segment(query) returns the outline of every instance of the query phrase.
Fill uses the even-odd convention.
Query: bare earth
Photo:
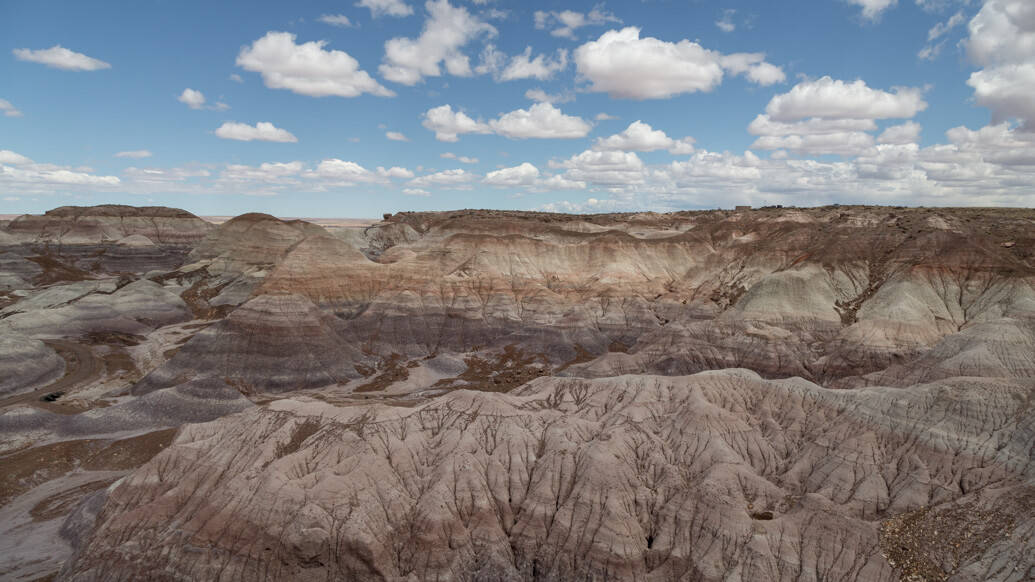
[[[169,207],[64,207],[42,215],[0,219],[0,578],[80,580],[740,580],[1032,580],[1035,569],[1035,210],[841,207],[591,215],[474,210],[398,214],[387,219],[280,219],[261,214],[202,218]]]

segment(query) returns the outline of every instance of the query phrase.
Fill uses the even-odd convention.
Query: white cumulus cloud
[[[719,61],[723,68],[734,75],[743,75],[750,81],[762,86],[767,86],[786,81],[786,76],[782,69],[765,61],[765,53],[735,53],[728,55],[722,56]]]
[[[203,109],[206,100],[202,92],[190,88],[186,88],[177,99],[178,101],[187,105],[192,109]]]
[[[303,175],[307,178],[319,180],[331,185],[351,185],[363,183],[386,182],[385,177],[375,172],[370,171],[358,163],[334,158],[329,158],[321,161],[314,170],[310,170]]]
[[[452,169],[416,177],[407,184],[412,188],[418,188],[437,187],[451,189],[468,189],[470,183],[477,178],[477,175],[467,172],[462,169]]]
[[[927,103],[923,100],[923,91],[919,88],[895,88],[890,92],[870,88],[863,80],[857,80],[849,83],[826,76],[819,79],[806,81],[797,84],[789,92],[772,97],[766,108],[766,114],[774,121],[794,121],[814,117],[833,119],[871,119],[910,118],[927,107]]]
[[[848,156],[860,155],[868,151],[874,144],[874,139],[872,135],[862,132],[833,133],[759,137],[750,147],[757,149],[774,150],[786,150],[801,154],[812,154],[816,155],[829,154]]]
[[[688,137],[681,140],[676,140],[670,137],[663,131],[654,129],[648,124],[638,120],[631,123],[623,132],[604,138],[598,138],[594,144],[593,149],[600,151],[633,151],[646,152],[666,149],[673,153],[680,154],[692,153],[694,140]]]
[[[568,64],[568,52],[562,49],[557,52],[557,56],[551,60],[542,54],[532,58],[531,54],[532,48],[527,46],[524,52],[511,58],[510,62],[499,74],[499,80],[506,81],[531,78],[539,80],[551,79],[555,74],[565,69]]]
[[[387,139],[394,141],[408,142],[409,140],[403,133],[394,131],[389,131],[385,134]]]
[[[471,133],[480,134],[494,133],[512,139],[527,139],[531,138],[552,139],[567,139],[583,137],[592,129],[591,125],[579,117],[567,115],[549,103],[537,103],[526,109],[518,109],[501,115],[496,119],[487,122],[477,121],[460,111],[454,111],[450,105],[444,105],[428,110],[424,115],[423,125],[428,129],[434,131],[439,141],[454,142],[458,140],[458,135]]]
[[[901,145],[915,143],[919,140],[920,133],[922,128],[918,123],[910,121],[903,124],[887,127],[878,137],[877,141],[881,144],[888,144]]]
[[[862,16],[866,19],[872,21],[879,19],[883,12],[897,3],[897,0],[847,0],[852,4],[859,6],[862,10]]]
[[[679,94],[711,91],[722,82],[725,69],[734,74],[743,74],[752,82],[765,85],[781,82],[785,77],[782,69],[764,61],[764,55],[760,53],[741,53],[725,56],[718,52],[706,49],[699,44],[686,39],[674,43],[651,37],[640,38],[640,28],[627,27],[606,32],[596,40],[585,43],[575,50],[574,59],[579,76],[590,82],[589,91],[608,93],[611,97],[633,99],[657,99],[668,98]]]
[[[77,168],[46,163],[38,163],[27,157],[9,150],[0,150],[0,191],[27,193],[49,193],[57,191],[64,191],[68,188],[95,188],[101,190],[109,190],[117,188],[122,181],[117,177],[98,175],[88,168]]]
[[[801,121],[787,123],[772,120],[768,115],[760,114],[748,125],[748,131],[753,135],[771,136],[798,135],[811,135],[866,131],[876,130],[877,126],[873,119],[835,119],[811,118]]]
[[[17,60],[40,63],[53,68],[74,71],[93,71],[112,68],[108,63],[68,49],[56,44],[52,48],[35,50],[27,49],[13,49],[13,53]]]
[[[428,15],[421,35],[415,39],[400,37],[386,41],[384,59],[379,69],[382,76],[387,80],[407,85],[415,85],[426,77],[441,77],[443,65],[448,73],[455,76],[472,76],[469,57],[462,52],[461,48],[479,36],[496,36],[496,28],[471,14],[465,7],[452,5],[446,0],[429,0],[425,5]]]
[[[414,173],[408,169],[398,166],[394,166],[387,169],[378,165],[376,170],[379,175],[383,177],[389,178],[410,179],[414,177]]]
[[[550,164],[554,167],[566,169],[562,177],[573,182],[582,182],[599,186],[609,187],[630,185],[643,183],[648,175],[647,167],[634,152],[587,150],[562,162]]]
[[[896,88],[889,92],[871,88],[861,79],[850,83],[828,77],[798,83],[789,92],[773,96],[766,108],[766,113],[756,117],[748,127],[749,133],[759,136],[751,146],[753,149],[776,150],[782,155],[789,151],[799,154],[857,156],[871,153],[876,141],[871,132],[877,129],[875,119],[910,118],[927,107],[920,88]],[[920,126],[908,123],[882,134],[883,143],[904,143],[913,129],[918,133]]]
[[[543,138],[548,139],[568,139],[585,137],[593,127],[580,117],[567,115],[549,103],[536,103],[528,109],[519,109],[501,115],[498,119],[490,121],[489,125],[496,134],[513,139]]]
[[[207,109],[219,111],[224,111],[230,109],[228,104],[221,102],[217,102],[211,105],[206,105],[206,99],[202,92],[187,87],[176,100],[187,105],[192,109],[198,110],[203,109]]]
[[[360,0],[355,6],[369,9],[373,18],[378,18],[383,16],[402,17],[408,16],[414,13],[413,8],[401,0]]]
[[[33,163],[31,159],[27,157],[10,150],[0,150],[0,164],[20,165]]]
[[[976,101],[992,110],[994,122],[999,122],[1013,119],[1022,120],[1028,129],[1032,129],[1035,122],[1035,74],[1035,4],[1027,0],[987,0],[981,9],[968,25],[969,37],[966,42],[967,51],[972,61],[984,68],[973,73],[967,82],[973,89]]]
[[[267,88],[286,89],[299,94],[315,97],[336,96],[350,98],[366,93],[384,97],[395,96],[393,92],[382,86],[365,71],[360,69],[358,61],[346,52],[335,50],[325,50],[326,41],[314,41],[297,44],[293,33],[271,31],[248,46],[242,48],[236,60],[236,65],[246,70],[260,73]]]
[[[495,186],[505,186],[509,187],[524,186],[530,186],[535,184],[540,174],[538,168],[531,163],[525,162],[518,166],[505,168],[487,173],[483,181],[484,183]]]
[[[486,134],[492,132],[488,125],[480,121],[476,121],[461,111],[454,111],[450,105],[444,105],[428,110],[424,115],[423,126],[434,132],[436,137],[439,141],[452,142],[458,141],[458,135],[470,133]]]
[[[254,126],[236,122],[225,122],[214,132],[219,138],[243,141],[264,141],[290,143],[294,143],[298,141],[294,135],[284,129],[278,128],[269,122],[259,122]]]
[[[255,166],[232,164],[226,166],[220,175],[221,179],[232,181],[245,181],[274,182],[290,176],[296,176],[303,171],[303,163],[299,161],[291,162],[268,162]]]

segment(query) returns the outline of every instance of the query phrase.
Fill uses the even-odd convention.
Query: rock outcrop
[[[103,205],[89,207],[67,206],[53,209],[42,215],[23,215],[11,221],[5,228],[6,232],[26,242],[41,242],[60,245],[73,244],[92,244],[108,242],[114,243],[132,236],[144,237],[156,244],[179,245],[195,245],[213,226],[185,210],[163,207],[139,207],[119,205]]]
[[[15,332],[5,331],[0,334],[0,398],[28,388],[44,386],[60,377],[65,372],[65,362],[55,351],[42,342]]]

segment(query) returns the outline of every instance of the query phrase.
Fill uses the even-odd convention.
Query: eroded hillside
[[[164,579],[607,580],[892,580],[896,579],[1023,580],[1035,577],[1035,409],[1035,211],[1015,209],[938,209],[842,207],[584,216],[496,211],[402,213],[368,226],[336,227],[249,213],[215,226],[182,211],[148,207],[65,208],[13,221],[0,229],[0,457],[16,466],[2,486],[0,573],[81,580]]]

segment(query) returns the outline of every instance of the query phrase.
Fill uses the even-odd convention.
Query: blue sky
[[[505,208],[571,211],[664,210],[770,204],[855,203],[1030,206],[1035,200],[1035,137],[1028,122],[1035,114],[1035,4],[1025,0],[849,0],[707,2],[691,1],[508,3],[501,0],[374,0],[323,2],[164,2],[97,3],[11,0],[0,5],[0,214],[36,212],[64,204],[162,204],[215,215],[261,210],[284,216],[372,216],[406,209]]]

